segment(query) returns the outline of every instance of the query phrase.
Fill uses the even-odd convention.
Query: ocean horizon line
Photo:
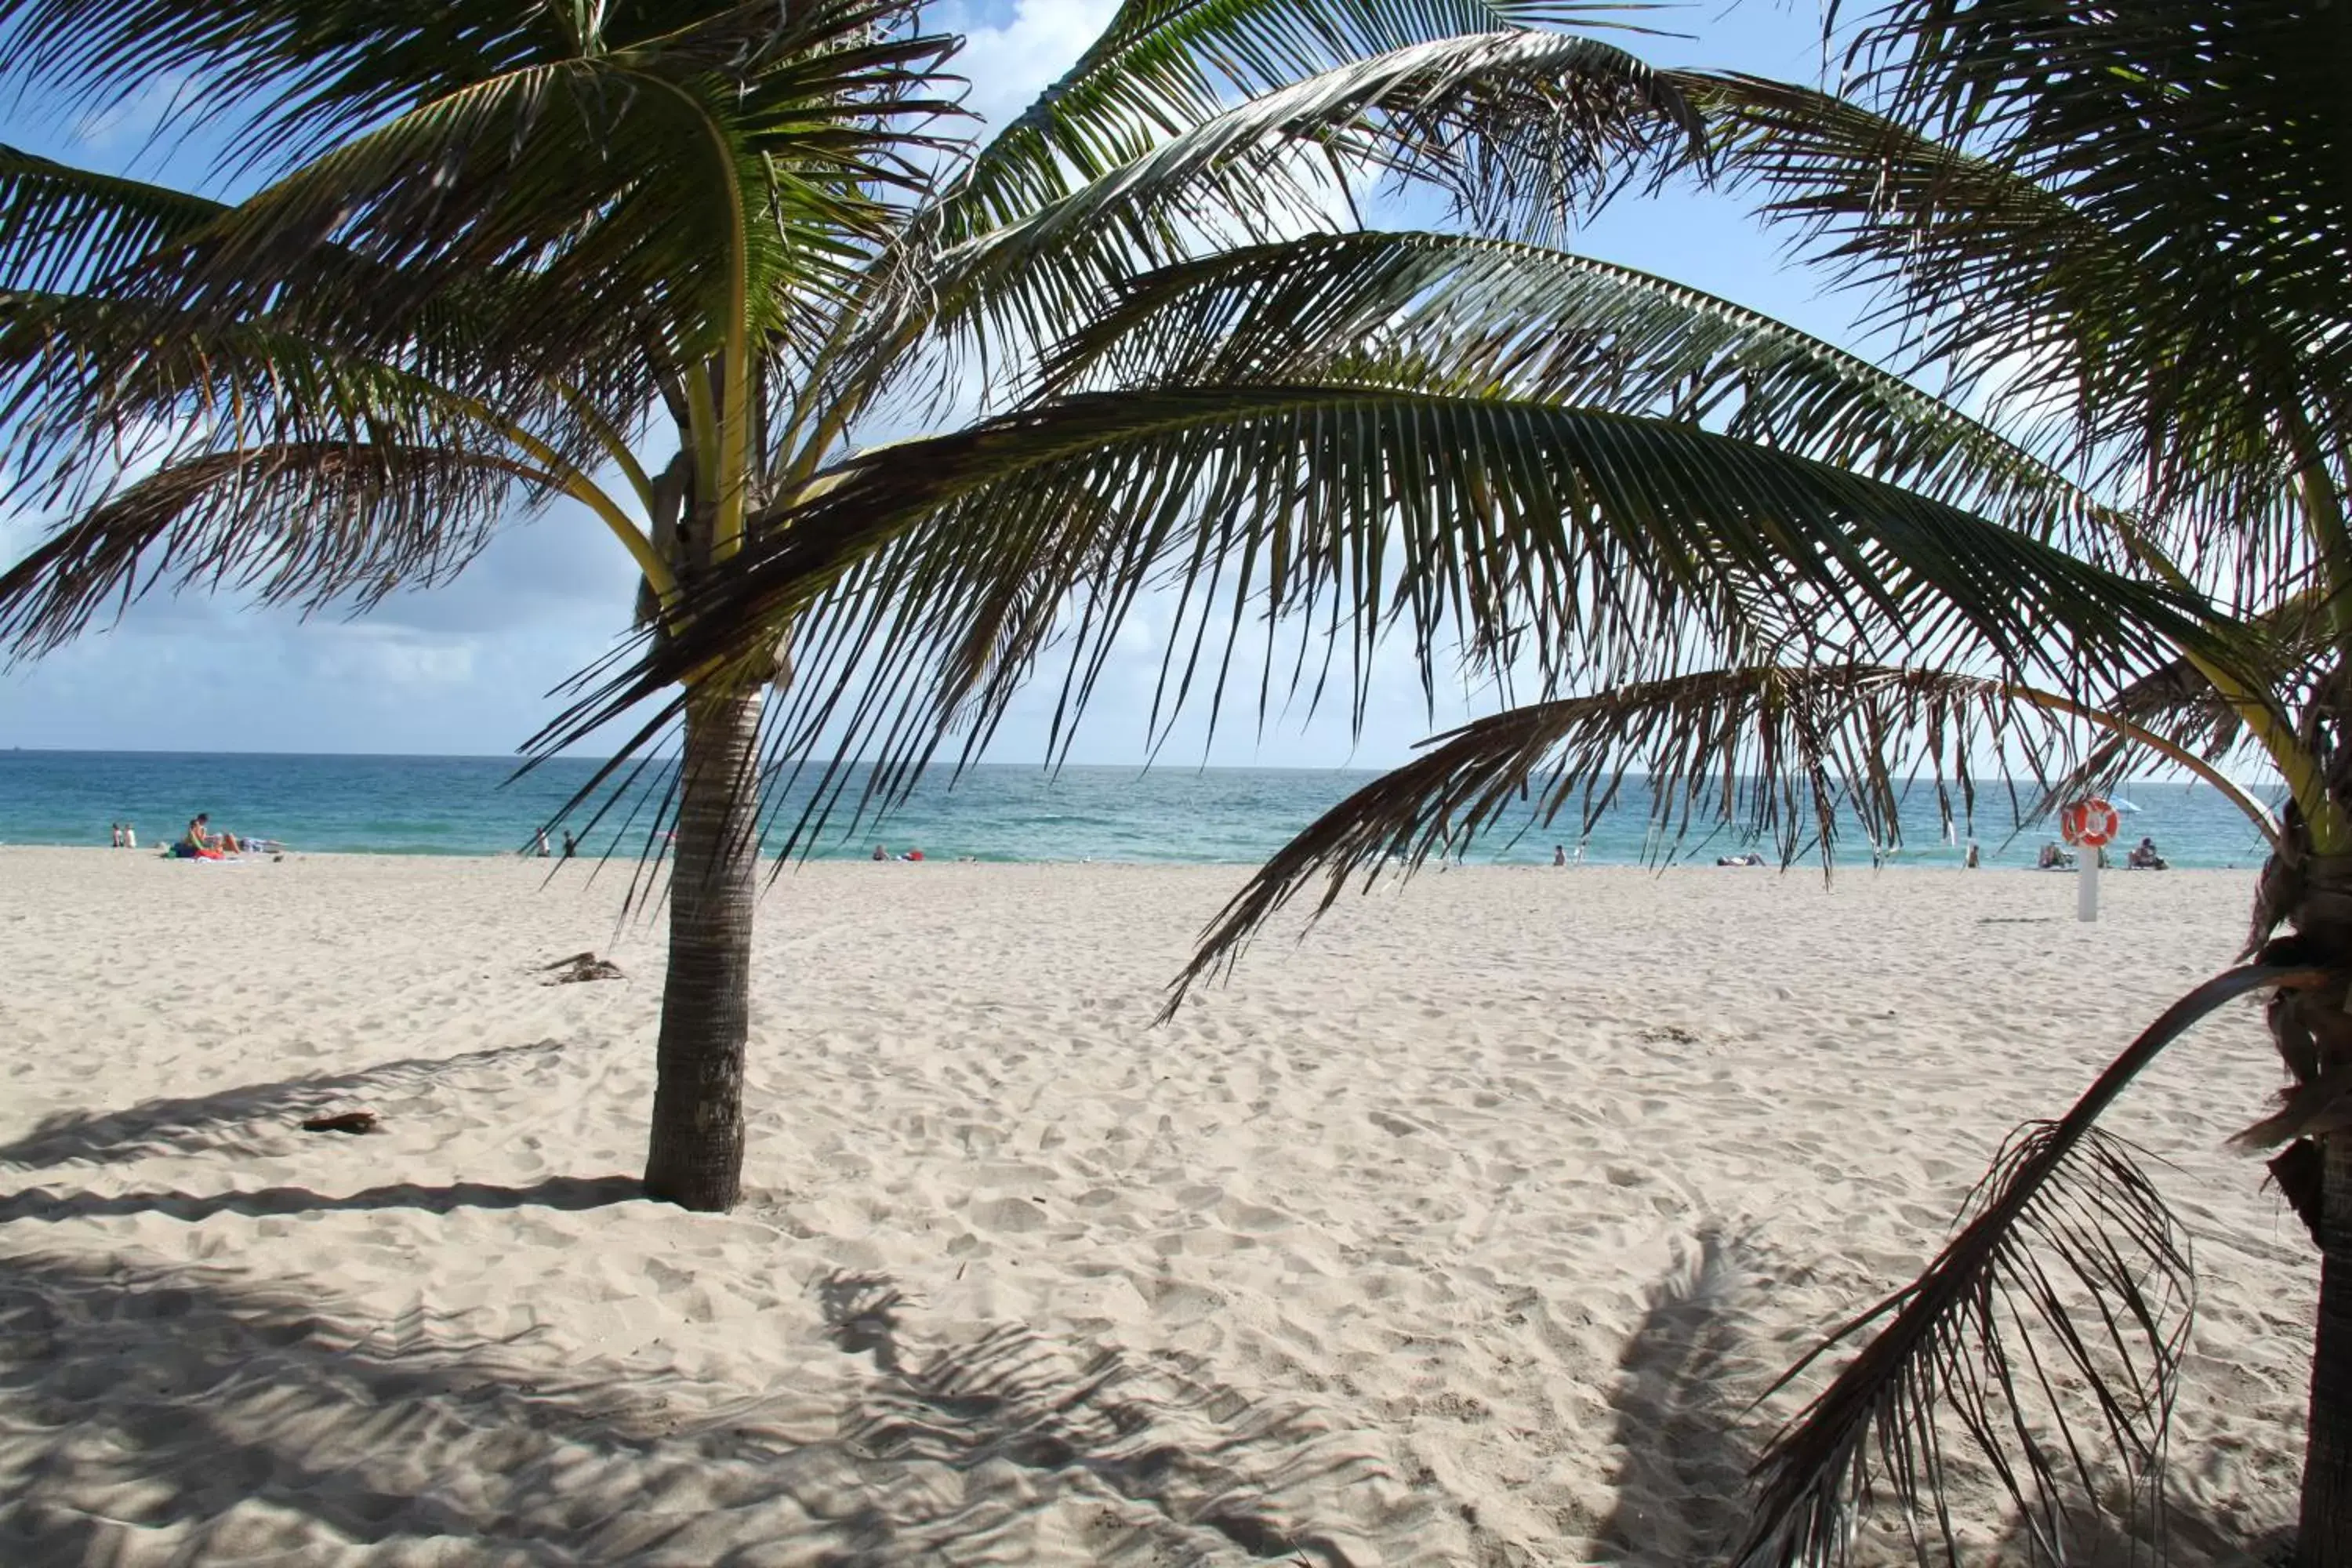
[[[0,754],[53,757],[225,758],[243,760],[425,762],[501,763],[520,769],[533,761],[511,753],[342,751],[203,750],[137,747],[70,747],[12,745],[0,748]],[[1200,773],[1340,773],[1380,774],[1393,771],[1411,759],[1384,763],[1190,763],[1161,761],[1007,761],[993,759],[967,763],[936,761],[924,764],[924,772],[969,773],[982,769],[1017,770],[1048,774],[1081,771]],[[1971,788],[1979,795],[1993,790],[2042,788],[2037,780],[2014,775],[1971,773]],[[2144,787],[2211,788],[2200,779],[2149,776],[2128,777],[2113,786],[2117,792]],[[535,762],[602,766],[614,760],[611,755],[565,752]],[[2233,781],[2254,792],[2284,788],[2280,779],[2249,774]],[[1901,781],[1903,790],[1937,787],[1935,774],[1914,773]],[[674,752],[649,754],[641,761],[671,763],[678,759]],[[1630,769],[1622,777],[1646,784],[1651,776],[1646,770]],[[1947,793],[1958,794],[1961,785],[1948,777],[1942,782]],[[811,759],[784,766],[822,767],[826,763]],[[1713,787],[1713,780],[1692,784],[1694,794]],[[1754,776],[1742,774],[1739,783],[1749,784]],[[851,766],[872,766],[861,760]]]

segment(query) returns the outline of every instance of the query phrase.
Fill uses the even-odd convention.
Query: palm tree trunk
[[[758,848],[758,731],[765,688],[754,686],[695,695],[688,702],[672,873],[669,957],[657,1049],[657,1079],[645,1183],[646,1195],[697,1210],[725,1211],[740,1194],[744,1141],[742,1095]]]
[[[2323,1258],[2296,1559],[2297,1568],[2352,1568],[2352,1134],[2338,1132],[2326,1137],[2319,1231]]]
[[[2294,1562],[2298,1568],[2352,1568],[2352,1132],[2335,1131],[2297,1139],[2270,1163],[2271,1174],[2321,1249],[2320,1287],[2307,1421],[2305,1461]],[[2315,854],[2305,818],[2291,803],[2283,813],[2280,847],[2265,868],[2256,897],[2253,934],[2258,941],[2284,921],[2293,932],[2271,941],[2261,950],[2265,960],[2320,967],[2333,973],[2326,984],[2275,993],[2268,1010],[2269,1029],[2289,1077],[2298,1088],[2352,1071],[2352,859]]]

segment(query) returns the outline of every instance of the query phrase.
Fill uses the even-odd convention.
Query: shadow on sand
[[[1611,1396],[1612,1450],[1622,1456],[1613,1510],[1596,1531],[1597,1561],[1631,1568],[1684,1568],[1721,1560],[1745,1521],[1746,1475],[1755,1458],[1758,1435],[1748,1407],[1770,1380],[1756,1381],[1757,1360],[1748,1330],[1757,1312],[1759,1254],[1745,1240],[1711,1229],[1699,1232],[1696,1252],[1653,1289],[1649,1306],[1621,1357],[1619,1380]]]
[[[640,1178],[615,1175],[601,1177],[551,1177],[523,1187],[464,1182],[437,1187],[398,1183],[331,1198],[298,1186],[205,1194],[167,1192],[139,1192],[108,1194],[33,1189],[0,1197],[0,1223],[26,1220],[54,1223],[79,1219],[155,1214],[191,1224],[223,1213],[253,1216],[404,1208],[445,1215],[458,1208],[505,1209],[532,1206],[566,1210],[591,1209],[635,1200],[643,1196]]]
[[[551,1039],[435,1058],[405,1058],[346,1074],[312,1076],[232,1087],[201,1096],[152,1100],[116,1111],[62,1111],[47,1117],[24,1136],[0,1146],[0,1165],[39,1167],[75,1163],[120,1163],[157,1155],[205,1152],[256,1153],[281,1147],[289,1125],[358,1097],[418,1090],[457,1073],[554,1056],[563,1049],[562,1042]]]
[[[457,1547],[468,1561],[747,1564],[783,1559],[836,1568],[1024,1563],[1039,1554],[1041,1514],[1055,1510],[1055,1546],[1109,1564],[1265,1559],[1344,1568],[1349,1557],[1307,1518],[1311,1498],[1328,1499],[1377,1472],[1359,1446],[1173,1367],[1055,1344],[1016,1327],[929,1351],[903,1343],[900,1300],[886,1279],[844,1277],[821,1301],[835,1342],[873,1359],[754,1397],[714,1400],[711,1386],[654,1372],[616,1379],[610,1365],[568,1365],[530,1339],[471,1340],[420,1312],[371,1331],[287,1289],[259,1288],[218,1269],[32,1257],[0,1262],[0,1556],[21,1568],[121,1559],[132,1550],[194,1562],[356,1548],[411,1561]]]
[[[1694,1252],[1653,1289],[1650,1305],[1622,1356],[1620,1379],[1612,1397],[1613,1449],[1622,1456],[1615,1509],[1596,1532],[1596,1562],[1625,1568],[1695,1568],[1726,1562],[1748,1522],[1748,1476],[1787,1405],[1759,1412],[1752,1405],[1823,1325],[1788,1325],[1769,1309],[1771,1284],[1787,1267],[1748,1238],[1703,1229]],[[2192,1454],[2175,1452],[2170,1496],[2150,1537],[2131,1533],[2116,1515],[2074,1497],[2064,1514],[2063,1554],[2055,1556],[2021,1522],[1981,1559],[1983,1563],[2020,1567],[2063,1563],[2068,1568],[2148,1568],[2158,1563],[2259,1568],[2287,1561],[2291,1532],[2273,1529],[2255,1535],[2204,1510]],[[2000,1497],[1997,1485],[1959,1437],[1949,1458],[1971,1493],[1958,1523]],[[1855,1564],[1909,1564],[1917,1559],[1899,1532],[1890,1530],[1856,1543]],[[1766,1321],[1802,1331],[1797,1339],[1759,1342],[1755,1330]]]

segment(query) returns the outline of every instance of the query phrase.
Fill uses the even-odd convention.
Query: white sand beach
[[[1458,870],[1343,904],[1300,945],[1276,934],[1165,1028],[1150,1025],[1194,932],[1244,879],[1241,868],[826,864],[785,879],[762,904],[747,1202],[729,1217],[695,1216],[630,1197],[652,1087],[659,927],[614,928],[621,879],[535,862],[315,857],[209,868],[100,850],[0,849],[0,1564],[157,1563],[1692,1563],[1737,1523],[1742,1471],[1769,1424],[1745,1409],[1798,1348],[1920,1267],[2011,1124],[2057,1111],[2179,989],[2228,963],[2242,937],[2250,872],[2110,877],[2102,923],[2075,925],[2071,879],[2014,874],[1608,870]],[[2240,1563],[2292,1521],[2316,1260],[2255,1162],[2223,1149],[2277,1079],[2256,1013],[2240,1005],[2175,1050],[2115,1115],[2193,1232],[2203,1288],[2173,1451],[2178,1561]],[[617,960],[624,981],[547,986],[539,966],[588,948]],[[371,1136],[301,1132],[303,1117],[358,1108],[382,1119]]]

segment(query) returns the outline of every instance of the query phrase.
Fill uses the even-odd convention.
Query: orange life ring
[[[2104,799],[2095,797],[2068,805],[2060,815],[2061,833],[2068,843],[2095,848],[2108,845],[2118,837],[2121,827],[2119,814]]]

